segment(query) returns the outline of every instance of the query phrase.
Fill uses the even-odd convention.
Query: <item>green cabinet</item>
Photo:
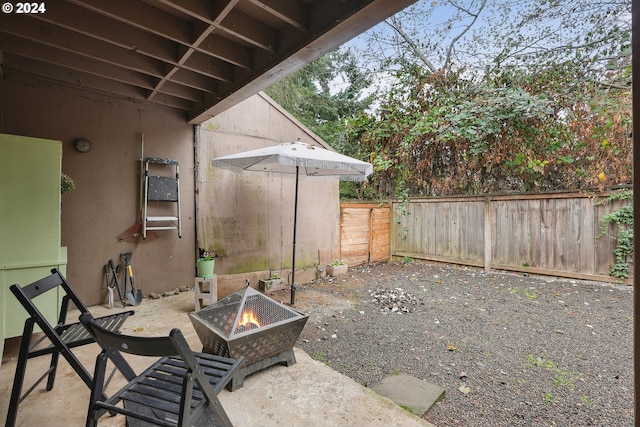
[[[66,248],[61,247],[61,226],[60,215],[61,203],[60,188],[62,145],[60,141],[49,140],[12,135],[0,134],[0,315],[0,354],[2,353],[5,339],[21,335],[26,313],[8,288],[12,283],[27,284],[47,275],[54,266],[66,271]],[[55,322],[57,316],[59,295],[43,295],[37,305],[46,316]]]

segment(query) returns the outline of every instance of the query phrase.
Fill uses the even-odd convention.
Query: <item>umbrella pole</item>
[[[300,166],[296,165],[296,174],[295,189],[294,208],[293,231],[293,251],[292,258],[291,295],[291,305],[295,305],[295,294],[296,292],[295,275],[296,239],[297,214],[298,196],[298,189],[299,171],[299,167]]]

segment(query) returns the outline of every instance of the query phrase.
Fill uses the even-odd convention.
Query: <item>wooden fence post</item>
[[[491,223],[492,225],[491,216],[491,196],[486,196],[484,204],[484,268],[487,273],[491,271],[491,266],[492,258],[491,260],[492,248],[492,232]]]

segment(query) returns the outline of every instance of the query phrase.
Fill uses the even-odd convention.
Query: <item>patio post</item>
[[[295,268],[296,246],[296,235],[297,217],[298,195],[299,168],[299,167],[296,163],[296,173],[295,188],[294,209],[293,232],[293,247],[292,264],[291,287],[291,305],[295,305],[295,294],[296,290],[295,277]]]

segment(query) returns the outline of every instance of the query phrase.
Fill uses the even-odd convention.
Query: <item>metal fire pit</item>
[[[244,377],[274,364],[284,364],[289,367],[296,362],[293,347],[309,317],[278,302],[248,286],[246,288],[230,295],[199,311],[188,313],[191,321],[203,345],[203,352],[234,358],[244,355],[244,363],[228,387],[232,392],[243,386]]]

